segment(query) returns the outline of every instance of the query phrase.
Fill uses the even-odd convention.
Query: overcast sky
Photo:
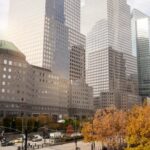
[[[0,0],[0,33],[1,35],[2,31],[4,31],[7,26],[7,19],[9,7],[9,0]],[[150,15],[150,0],[128,0],[128,3],[134,8],[136,8],[144,12],[145,13]],[[95,1],[93,0],[92,0],[93,2]],[[83,1],[85,0],[81,0]]]

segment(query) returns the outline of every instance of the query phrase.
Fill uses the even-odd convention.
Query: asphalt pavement
[[[70,143],[66,144],[53,146],[50,146],[46,148],[42,148],[38,150],[75,150],[75,143]],[[80,149],[81,150],[91,150],[91,143],[85,143],[80,141],[80,142],[77,143],[77,145]],[[21,146],[21,144],[17,144],[13,146],[4,147],[0,147],[0,150],[17,150],[18,146]],[[94,150],[100,150],[100,145],[98,144],[96,144],[96,149]],[[42,144],[43,142],[44,141],[40,142],[37,142],[37,144]]]

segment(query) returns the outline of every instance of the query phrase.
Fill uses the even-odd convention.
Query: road
[[[75,150],[75,143],[69,143],[67,144],[60,145],[54,146],[52,146],[45,148],[39,150]],[[80,147],[80,150],[91,150],[91,143],[88,143],[78,142],[78,147]],[[17,150],[18,145],[14,145],[16,146],[2,147],[0,147],[0,150]],[[96,149],[94,150],[100,150],[100,148],[97,148],[100,146],[96,145]]]

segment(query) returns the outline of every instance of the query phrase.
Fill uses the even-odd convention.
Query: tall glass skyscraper
[[[121,108],[124,107],[128,108],[128,100],[132,97],[131,99],[137,100],[138,91],[137,84],[137,69],[136,58],[132,54],[131,29],[131,19],[130,8],[127,4],[126,0],[95,0],[93,1],[89,0],[85,0],[85,6],[83,7],[82,18],[82,24],[85,25],[87,31],[86,50],[86,64],[87,62],[86,69],[87,69],[86,74],[86,79],[88,84],[93,87],[94,97],[100,97],[99,101],[103,102],[101,106],[105,106],[105,107],[114,105]]]
[[[88,67],[88,61],[89,53],[102,49],[107,49],[110,47],[115,50],[119,52],[123,52],[124,54],[128,55],[132,55],[132,51],[131,32],[131,21],[130,6],[128,5],[127,4],[126,0],[94,0],[94,2],[90,0],[85,0],[85,4],[82,11],[82,26],[81,31],[86,34],[87,34],[86,45],[86,70]],[[135,65],[136,59],[134,56],[133,60]],[[136,66],[135,67],[134,65],[133,70],[135,70]],[[137,74],[137,68],[136,70],[135,74],[136,72]]]
[[[33,65],[43,67],[49,69],[53,72],[65,78],[69,78],[70,72],[70,52],[74,46],[79,47],[79,49],[85,51],[85,39],[84,35],[80,34],[80,0],[22,0],[24,1],[16,0],[10,0],[9,27],[8,39],[16,44],[23,52],[27,56],[27,61]]]
[[[127,6],[126,0],[95,0],[93,1],[89,0],[85,0],[85,6],[83,7],[82,16],[82,21],[83,27],[82,31],[83,33],[87,33],[87,52],[95,50],[94,48],[90,48],[91,44],[92,44],[91,39],[95,39],[92,37],[96,34],[91,35],[92,32],[94,32],[98,35],[99,34],[99,37],[104,36],[105,36],[105,40],[104,38],[102,42],[99,42],[98,48],[101,49],[111,47],[116,50],[124,53],[131,54],[132,50],[131,49],[131,33],[130,28],[131,30],[130,15],[130,8],[128,4]],[[101,29],[101,30],[100,34],[97,30]],[[104,33],[103,29],[104,30],[106,31]],[[106,45],[104,47],[103,43],[104,44]]]
[[[133,40],[133,49],[136,51],[137,55],[138,65],[139,83],[139,87],[140,95],[144,97],[150,97],[150,17],[135,9],[132,13],[132,22]]]

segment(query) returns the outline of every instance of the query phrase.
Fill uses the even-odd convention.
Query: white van
[[[55,133],[50,133],[50,138],[63,138],[63,134],[60,132],[53,132]]]

